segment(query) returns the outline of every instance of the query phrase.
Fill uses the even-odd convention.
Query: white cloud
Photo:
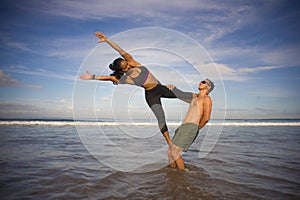
[[[31,68],[24,66],[11,66],[5,70],[11,72],[15,73],[24,74],[28,75],[39,76],[51,78],[57,79],[68,80],[72,80],[72,82],[75,78],[76,77],[68,74],[57,73],[40,68],[40,69]]]
[[[157,0],[123,0],[121,3],[119,0],[101,1],[97,0],[81,1],[66,0],[62,1],[43,1],[33,0],[31,1],[25,1],[21,4],[15,5],[24,9],[36,12],[41,12],[49,15],[66,17],[75,19],[86,20],[106,20],[109,18],[126,19],[130,19],[131,22],[150,26],[177,27],[187,23],[193,29],[195,34],[199,32],[203,33],[206,42],[210,42],[219,38],[238,29],[253,19],[258,10],[256,5],[242,2],[224,2],[220,3],[215,1],[201,0],[187,0],[183,2],[182,0],[165,1]],[[259,6],[263,7],[268,3],[264,2]]]
[[[276,65],[289,66],[299,66],[300,64],[299,51],[300,53],[300,46],[297,44],[293,45],[292,45],[281,47],[276,48],[278,49],[272,49],[271,51],[267,49],[263,53],[261,57],[261,60],[265,63],[276,63]]]
[[[0,69],[0,86],[3,87],[13,87],[24,88],[37,89],[41,89],[42,87],[43,86],[35,85],[30,85],[24,84],[17,80],[10,77],[10,75],[4,73],[3,70]]]
[[[35,10],[40,12],[44,12],[52,15],[69,17],[79,19],[100,19],[104,17],[113,17],[122,18],[132,16],[157,17],[162,17],[166,15],[171,11],[175,13],[198,9],[214,9],[218,10],[222,7],[215,4],[209,3],[209,1],[188,0],[184,2],[180,0],[167,1],[153,0],[146,0],[142,1],[138,0],[124,0],[121,2],[117,0],[103,1],[96,0],[82,1],[64,0],[66,1],[40,1],[32,1],[24,2],[18,6],[26,9]]]
[[[34,116],[38,113],[42,113],[41,112],[43,109],[38,106],[29,104],[20,103],[16,103],[0,102],[0,116],[1,118],[12,117],[17,117],[30,116]]]
[[[47,41],[43,40],[40,41],[41,46],[37,48],[41,51],[43,55],[51,57],[56,57],[68,59],[74,59],[83,60],[85,57],[97,43],[97,39],[94,36],[92,32],[91,31],[90,35],[80,35],[64,37],[59,37],[52,39],[51,38],[51,43],[47,43]],[[48,45],[43,45],[46,44]]]
[[[205,73],[209,74],[208,78],[209,77],[210,77],[214,80],[218,80],[221,78],[222,80],[241,81],[247,81],[251,79],[251,74],[256,73],[263,71],[271,70],[275,69],[282,68],[282,66],[265,66],[251,67],[235,69],[225,64],[219,63],[209,63],[202,66],[201,65],[201,70]],[[221,75],[214,73],[210,73],[211,68],[212,69],[216,69],[220,74]]]
[[[26,43],[24,43],[13,41],[2,41],[3,43],[3,45],[5,45],[9,47],[10,48],[20,49],[21,50],[33,53],[38,53],[38,52],[33,50],[28,47]]]
[[[101,103],[103,101],[107,101],[111,102],[112,98],[110,97],[101,97],[100,99]]]
[[[57,57],[67,59],[78,59],[82,60],[91,50],[92,46],[88,44],[90,43],[96,45],[96,38],[91,34],[87,36],[74,36],[66,37],[50,38],[52,39],[46,38],[41,38],[33,43],[30,41],[32,36],[26,35],[26,40],[23,38],[22,42],[19,38],[11,38],[11,36],[5,36],[0,39],[2,45],[10,49],[16,49],[20,50],[34,54],[39,55],[51,57]],[[51,40],[51,42],[48,41]]]
[[[276,109],[265,108],[255,107],[257,108],[238,109],[227,109],[227,114],[226,118],[229,119],[257,119],[259,115],[260,118],[270,119],[274,118],[275,119],[282,119],[289,118],[287,119],[295,118],[295,119],[299,118],[300,115],[299,110],[295,110],[287,112]]]
[[[29,99],[21,99],[22,103],[8,102],[0,102],[0,117],[4,118],[7,117],[26,117],[30,116],[35,117],[55,117],[59,116],[68,117],[72,116],[72,109],[73,111],[72,103],[68,100],[64,99],[58,100],[38,99],[33,98]]]
[[[150,26],[154,25],[173,28],[173,26],[177,27],[189,23],[189,26],[192,31],[187,33],[192,37],[209,45],[218,46],[219,50],[212,50],[212,55],[216,54],[216,58],[231,56],[240,57],[246,61],[247,59],[261,61],[261,65],[284,65],[283,60],[289,59],[290,63],[295,62],[296,54],[292,50],[283,54],[279,50],[264,50],[264,47],[247,47],[243,46],[235,47],[223,47],[213,42],[233,32],[254,21],[258,21],[261,16],[259,13],[261,10],[270,11],[270,1],[263,1],[258,8],[257,3],[231,2],[222,2],[222,3],[207,1],[190,0],[183,2],[179,0],[170,1],[148,0],[150,1],[129,0],[125,0],[121,2],[116,0],[106,1],[93,0],[87,1],[73,1],[69,0],[63,1],[34,1],[26,1],[16,6],[35,12],[42,12],[47,14],[85,20],[96,19],[100,21],[105,18],[118,18],[143,21],[142,25],[147,25],[146,21],[153,20],[158,20],[150,22]],[[21,42],[13,41],[7,43],[12,47],[53,57],[74,58],[80,57],[83,59],[91,49],[90,47],[83,48],[87,40],[92,42],[91,43],[96,45],[96,39],[93,35],[81,37],[70,37],[51,39],[51,43],[43,41],[40,44],[47,44],[47,48],[39,47],[35,50],[28,45]],[[280,59],[289,54],[287,59]],[[273,2],[272,6],[279,4]],[[124,45],[125,49],[129,46]]]
[[[277,49],[272,49],[271,51],[268,47],[262,46],[236,46],[228,43],[227,45],[221,44],[217,48],[213,47],[214,48],[207,51],[211,54],[212,58],[220,63],[227,63],[227,65],[231,64],[245,72],[248,70],[254,70],[253,68],[250,69],[245,66],[253,66],[258,65],[267,66],[267,68],[256,68],[255,70],[263,70],[273,66],[277,68],[289,67],[300,66],[300,61],[299,57],[296,52],[299,52],[299,47],[296,45],[283,48],[278,47]]]
[[[220,3],[207,0],[187,0],[183,2],[182,0],[165,1],[157,0],[146,0],[142,1],[138,0],[123,0],[121,3],[119,0],[101,1],[97,0],[77,1],[72,0],[58,1],[53,0],[45,2],[46,1],[32,0],[30,1],[26,1],[16,6],[26,9],[28,9],[46,13],[57,16],[57,15],[79,19],[100,19],[103,17],[114,17],[121,18],[134,16],[155,17],[161,17],[176,13],[181,13],[195,11],[208,11],[215,12],[214,15],[207,13],[200,15],[201,12],[195,13],[208,20],[213,21],[221,21],[218,14],[222,13],[225,17],[232,18],[242,13],[248,12],[254,5],[232,2],[224,2]]]
[[[275,69],[282,68],[282,66],[259,66],[261,67],[246,68],[242,68],[238,69],[238,72],[245,73],[254,73],[263,71]]]
[[[241,81],[245,81],[248,79],[237,72],[237,70],[232,68],[225,64],[219,63],[207,63],[209,64],[205,64],[198,66],[197,66],[205,76],[210,78],[213,80],[224,80]]]

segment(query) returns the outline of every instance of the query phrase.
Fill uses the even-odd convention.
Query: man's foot
[[[173,163],[169,163],[169,167],[174,168],[176,168],[177,167],[174,161]]]

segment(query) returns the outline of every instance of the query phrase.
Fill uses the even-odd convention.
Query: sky
[[[109,74],[108,65],[119,55],[103,43],[99,44],[94,32],[99,31],[104,33],[132,54],[134,58],[149,68],[152,73],[164,84],[171,83],[180,88],[196,92],[199,80],[208,76],[216,82],[216,88],[211,94],[213,101],[213,118],[246,119],[279,118],[300,118],[300,95],[297,91],[300,86],[299,76],[300,72],[300,40],[299,35],[300,3],[296,0],[231,0],[175,0],[171,1],[151,0],[109,0],[65,1],[53,0],[1,0],[0,5],[1,24],[0,31],[0,118],[70,118],[74,117],[101,118],[123,117],[128,118],[146,118],[152,115],[145,102],[143,88],[121,85],[116,86],[109,82],[81,81],[78,77],[87,70],[99,75]],[[168,118],[179,118],[183,116],[187,105],[176,100],[164,100],[163,104]]]

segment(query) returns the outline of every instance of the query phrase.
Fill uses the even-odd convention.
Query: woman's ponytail
[[[115,71],[111,74],[109,75],[114,76],[119,80],[124,74],[124,73],[121,68],[120,66],[121,62],[121,61],[125,60],[121,58],[118,58],[114,60],[114,62],[109,65],[109,68],[113,71]],[[115,81],[114,84],[116,84]]]

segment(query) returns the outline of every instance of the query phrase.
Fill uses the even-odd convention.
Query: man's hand
[[[86,74],[80,76],[81,79],[84,80],[91,80],[92,78],[92,74],[90,72],[86,71]]]
[[[104,42],[108,41],[107,40],[107,38],[103,33],[99,32],[95,32],[96,37],[100,38],[99,39],[98,43],[99,41],[99,43]]]
[[[173,90],[176,86],[172,84],[167,84],[166,86],[169,90]]]

